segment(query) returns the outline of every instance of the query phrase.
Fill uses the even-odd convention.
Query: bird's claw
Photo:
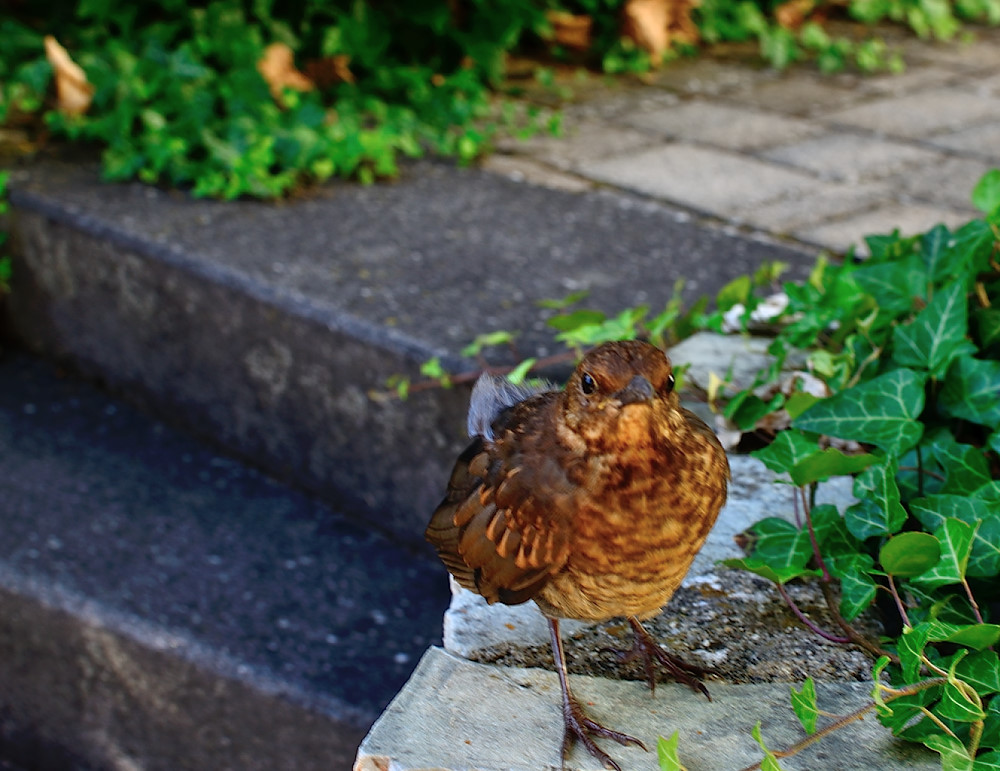
[[[602,762],[605,767],[614,771],[622,771],[620,765],[615,761],[595,743],[592,736],[611,739],[624,746],[634,744],[648,752],[643,742],[633,736],[607,728],[587,716],[576,700],[571,698],[564,705],[563,711],[564,721],[564,735],[562,747],[562,756],[565,757],[574,741],[578,741],[586,748],[588,752]]]
[[[696,692],[700,692],[711,702],[711,696],[700,678],[706,675],[713,674],[713,670],[690,664],[667,653],[636,619],[628,619],[634,630],[632,647],[626,651],[614,650],[622,662],[642,661],[647,682],[651,691],[655,693],[656,677],[654,660],[662,664],[670,673],[674,680],[689,687]]]

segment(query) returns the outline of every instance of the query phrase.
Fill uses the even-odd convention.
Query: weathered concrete
[[[411,681],[390,705],[361,745],[354,771],[468,771],[534,771],[564,768],[568,771],[597,771],[601,766],[581,748],[575,746],[563,767],[559,755],[562,737],[558,681],[554,673],[542,670],[495,667],[472,663],[432,647],[421,661]],[[651,696],[645,684],[572,676],[572,688],[596,720],[639,737],[653,752],[604,741],[598,742],[629,771],[658,769],[655,751],[657,737],[679,733],[679,758],[690,771],[737,771],[763,758],[749,732],[760,720],[764,739],[770,749],[783,749],[805,737],[789,705],[789,687],[782,684],[750,685],[711,684],[712,702],[680,685],[664,684]],[[921,747],[900,743],[870,716],[823,739],[799,755],[780,762],[789,771],[930,771],[941,768],[937,756]],[[871,685],[862,683],[818,683],[819,708],[841,716],[866,705]]]
[[[573,193],[518,183],[481,172],[423,163],[407,169],[399,184],[371,189],[337,184],[290,204],[203,202],[137,185],[99,186],[93,167],[43,166],[15,175],[11,197],[14,210],[15,266],[9,313],[16,333],[30,348],[63,358],[181,425],[317,492],[354,515],[416,544],[462,443],[468,390],[435,388],[412,394],[408,401],[369,398],[395,373],[418,377],[417,365],[436,354],[452,372],[477,367],[459,356],[460,349],[480,332],[501,328],[518,332],[523,355],[551,352],[554,344],[537,301],[589,289],[588,306],[611,312],[642,302],[661,308],[670,298],[676,278],[686,278],[688,296],[712,291],[770,258],[785,258],[802,272],[810,261],[805,253],[700,227],[688,216],[632,197],[606,193]]]
[[[5,757],[15,752],[28,768],[79,769],[206,769],[347,768],[363,733],[403,683],[426,647],[440,639],[440,617],[447,603],[447,585],[439,567],[319,503],[193,441],[86,384],[58,376],[51,365],[5,350],[0,357],[0,509],[3,521],[0,555],[0,732]]]

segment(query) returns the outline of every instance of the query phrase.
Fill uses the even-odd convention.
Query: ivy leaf
[[[980,650],[960,660],[955,669],[955,676],[973,686],[980,696],[984,696],[994,693],[1000,692],[1000,661],[996,652],[989,650]]]
[[[942,430],[934,436],[931,447],[934,456],[946,473],[946,480],[941,493],[972,493],[991,481],[991,477],[988,462],[982,450],[971,445],[957,442],[948,430]]]
[[[893,316],[908,312],[913,308],[915,298],[925,299],[928,285],[928,274],[924,261],[920,255],[913,254],[905,258],[886,262],[875,262],[858,267],[853,273],[853,278],[862,289],[877,299],[881,311]]]
[[[841,597],[839,606],[841,614],[845,620],[852,621],[872,603],[878,590],[874,581],[868,573],[857,569],[842,570],[840,577],[841,589]]]
[[[941,555],[941,548],[936,538],[931,534],[919,531],[912,531],[899,534],[889,539],[882,547],[879,554],[879,562],[885,572],[897,577],[912,577],[925,572],[936,565]]]
[[[761,723],[759,720],[751,731],[751,735],[763,751],[765,756],[760,765],[761,771],[782,771],[781,767],[778,762],[777,758],[772,751],[768,749],[763,740],[761,733]]]
[[[944,685],[942,699],[934,711],[941,717],[960,722],[970,723],[985,719],[985,712],[965,695],[955,683],[949,682]]]
[[[659,736],[657,743],[657,754],[660,771],[686,771],[684,766],[680,762],[678,754],[679,736],[679,732],[675,731],[669,739]]]
[[[973,771],[1000,771],[1000,752],[991,752],[984,755],[978,755],[973,764]]]
[[[818,481],[824,481],[833,476],[851,475],[867,468],[878,460],[877,456],[868,453],[848,455],[836,448],[831,447],[819,452],[815,453],[795,464],[791,471],[791,478],[794,484],[800,486],[808,485]]]
[[[528,373],[535,364],[537,359],[533,357],[529,357],[518,364],[514,369],[507,373],[506,377],[511,384],[519,385],[524,381]]]
[[[978,309],[973,313],[973,317],[980,345],[984,348],[992,346],[1000,342],[1000,308],[991,307]]]
[[[981,746],[996,749],[1000,749],[1000,698],[993,698],[987,711],[987,716],[984,722],[984,729],[981,740]]]
[[[937,530],[947,518],[955,518],[974,526],[978,525],[975,534],[966,574],[973,577],[991,577],[1000,573],[1000,515],[994,502],[958,495],[933,495],[911,501],[910,508],[914,516],[929,530]]]
[[[919,675],[923,664],[923,653],[929,639],[930,624],[924,623],[913,627],[904,627],[903,633],[898,639],[897,643],[898,653],[906,682],[915,682],[919,679]]]
[[[811,569],[790,567],[780,568],[774,568],[761,560],[749,558],[732,558],[720,561],[724,566],[748,571],[761,576],[777,584],[783,584],[796,578],[807,576],[819,577],[822,573],[817,569]]]
[[[948,518],[934,533],[941,547],[941,557],[938,563],[928,571],[911,579],[916,583],[931,588],[961,582],[965,576],[976,528],[956,518]]]
[[[767,403],[749,390],[736,395],[727,405],[724,411],[725,417],[733,421],[741,431],[752,431],[760,419],[781,407],[785,399],[782,393],[775,394]]]
[[[973,771],[973,760],[969,757],[968,752],[960,740],[952,736],[942,733],[935,733],[923,738],[922,742],[930,749],[941,754],[942,771]]]
[[[970,356],[959,356],[952,363],[940,394],[939,404],[946,414],[995,429],[1000,429],[1000,399],[996,398],[1000,390],[1000,361],[975,359]]]
[[[815,684],[811,677],[807,677],[800,690],[796,690],[794,685],[790,686],[791,694],[791,703],[794,711],[805,732],[810,735],[815,733],[819,710],[818,712]]]
[[[845,512],[845,523],[850,532],[856,537],[862,540],[872,536],[888,536],[898,531],[905,522],[907,514],[900,502],[900,494],[895,480],[896,470],[896,458],[890,458],[883,463],[871,466],[856,477],[854,484],[854,494],[858,501],[847,508]]]
[[[923,432],[923,424],[916,420],[924,408],[924,376],[909,369],[902,368],[888,372],[869,381],[840,392],[815,404],[800,415],[791,425],[803,430],[874,444],[889,453],[899,454],[916,444]]]
[[[896,327],[893,334],[893,347],[892,360],[902,366],[927,369],[935,379],[942,377],[953,359],[957,356],[973,353],[976,347],[966,339],[968,327],[966,290],[964,280],[956,280],[946,287],[937,291],[929,303],[909,324]]]
[[[761,460],[767,468],[777,473],[787,473],[802,460],[819,451],[817,440],[808,437],[800,431],[786,430],[778,433],[774,440],[768,445],[761,449],[751,453],[752,457]]]
[[[795,568],[804,567],[812,553],[808,532],[781,518],[771,517],[755,523],[751,530],[756,539],[752,556],[755,559],[762,560],[774,569]]]
[[[991,169],[980,178],[972,192],[971,201],[975,207],[989,216],[1000,207],[1000,169]]]

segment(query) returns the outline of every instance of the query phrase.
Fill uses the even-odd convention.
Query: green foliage
[[[768,517],[749,531],[753,548],[748,557],[729,562],[775,581],[778,586],[797,578],[839,585],[841,602],[833,610],[848,622],[872,605],[879,591],[887,591],[903,625],[903,635],[883,643],[888,654],[875,673],[890,678],[875,685],[879,719],[896,733],[941,753],[943,768],[987,768],[995,761],[1000,668],[993,648],[1000,639],[1000,619],[992,618],[1000,604],[1000,442],[1000,359],[992,317],[984,325],[972,321],[1000,304],[1000,205],[1000,174],[991,171],[978,185],[973,199],[986,216],[952,231],[941,225],[910,239],[896,234],[866,238],[871,255],[866,261],[820,262],[806,283],[784,285],[789,301],[770,349],[779,364],[760,374],[753,388],[769,384],[792,352],[814,365],[812,374],[824,380],[831,396],[811,400],[769,446],[754,453],[768,466],[802,488],[803,520],[799,525]],[[854,493],[858,501],[841,512],[829,505],[809,507],[806,491],[819,480],[835,474],[855,474]],[[756,410],[754,420],[766,425],[785,404],[783,399],[769,410]],[[730,403],[747,398],[749,388]]]
[[[544,28],[542,8],[528,0],[485,9],[476,3],[468,7],[460,25],[453,20],[449,4],[420,0],[378,8],[353,0],[283,4],[272,1],[211,0],[190,5],[168,2],[138,6],[121,0],[75,3],[51,0],[22,13],[20,19],[0,18],[6,45],[0,55],[0,122],[10,111],[33,112],[43,108],[51,68],[42,56],[40,28],[57,36],[83,68],[95,90],[93,105],[85,116],[66,116],[53,109],[45,113],[46,122],[55,133],[102,146],[105,176],[191,187],[196,195],[275,197],[308,182],[337,175],[369,181],[396,173],[399,157],[435,152],[470,161],[486,148],[497,123],[484,120],[490,111],[490,89],[502,78],[504,54],[524,35]],[[319,90],[302,93],[287,89],[275,100],[256,66],[267,45],[276,41],[292,46],[301,62],[343,55],[354,82],[335,82]]]
[[[10,291],[11,268],[11,261],[9,256],[4,253],[3,248],[9,234],[0,226],[0,299],[6,293]],[[8,212],[9,205],[6,199],[7,193],[7,185],[10,174],[8,171],[0,171],[0,219]]]

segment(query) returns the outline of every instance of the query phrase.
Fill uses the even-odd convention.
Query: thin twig
[[[971,589],[968,584],[965,576],[963,575],[962,580],[962,584],[965,590],[978,623],[983,624],[984,622],[979,606],[972,593]]]
[[[826,601],[829,610],[834,620],[843,631],[850,641],[866,650],[876,658],[886,656],[894,663],[898,665],[900,661],[898,655],[885,650],[855,630],[840,614],[838,604],[833,592],[831,584],[820,581],[820,587]]]
[[[812,631],[826,640],[840,644],[846,644],[851,642],[851,639],[837,636],[825,631],[817,625],[802,612],[781,584],[776,584],[779,592],[782,597],[799,620],[807,626]]]
[[[904,605],[893,580],[892,574],[887,574],[890,592],[894,599],[901,618],[906,626],[912,626],[909,621]]]

